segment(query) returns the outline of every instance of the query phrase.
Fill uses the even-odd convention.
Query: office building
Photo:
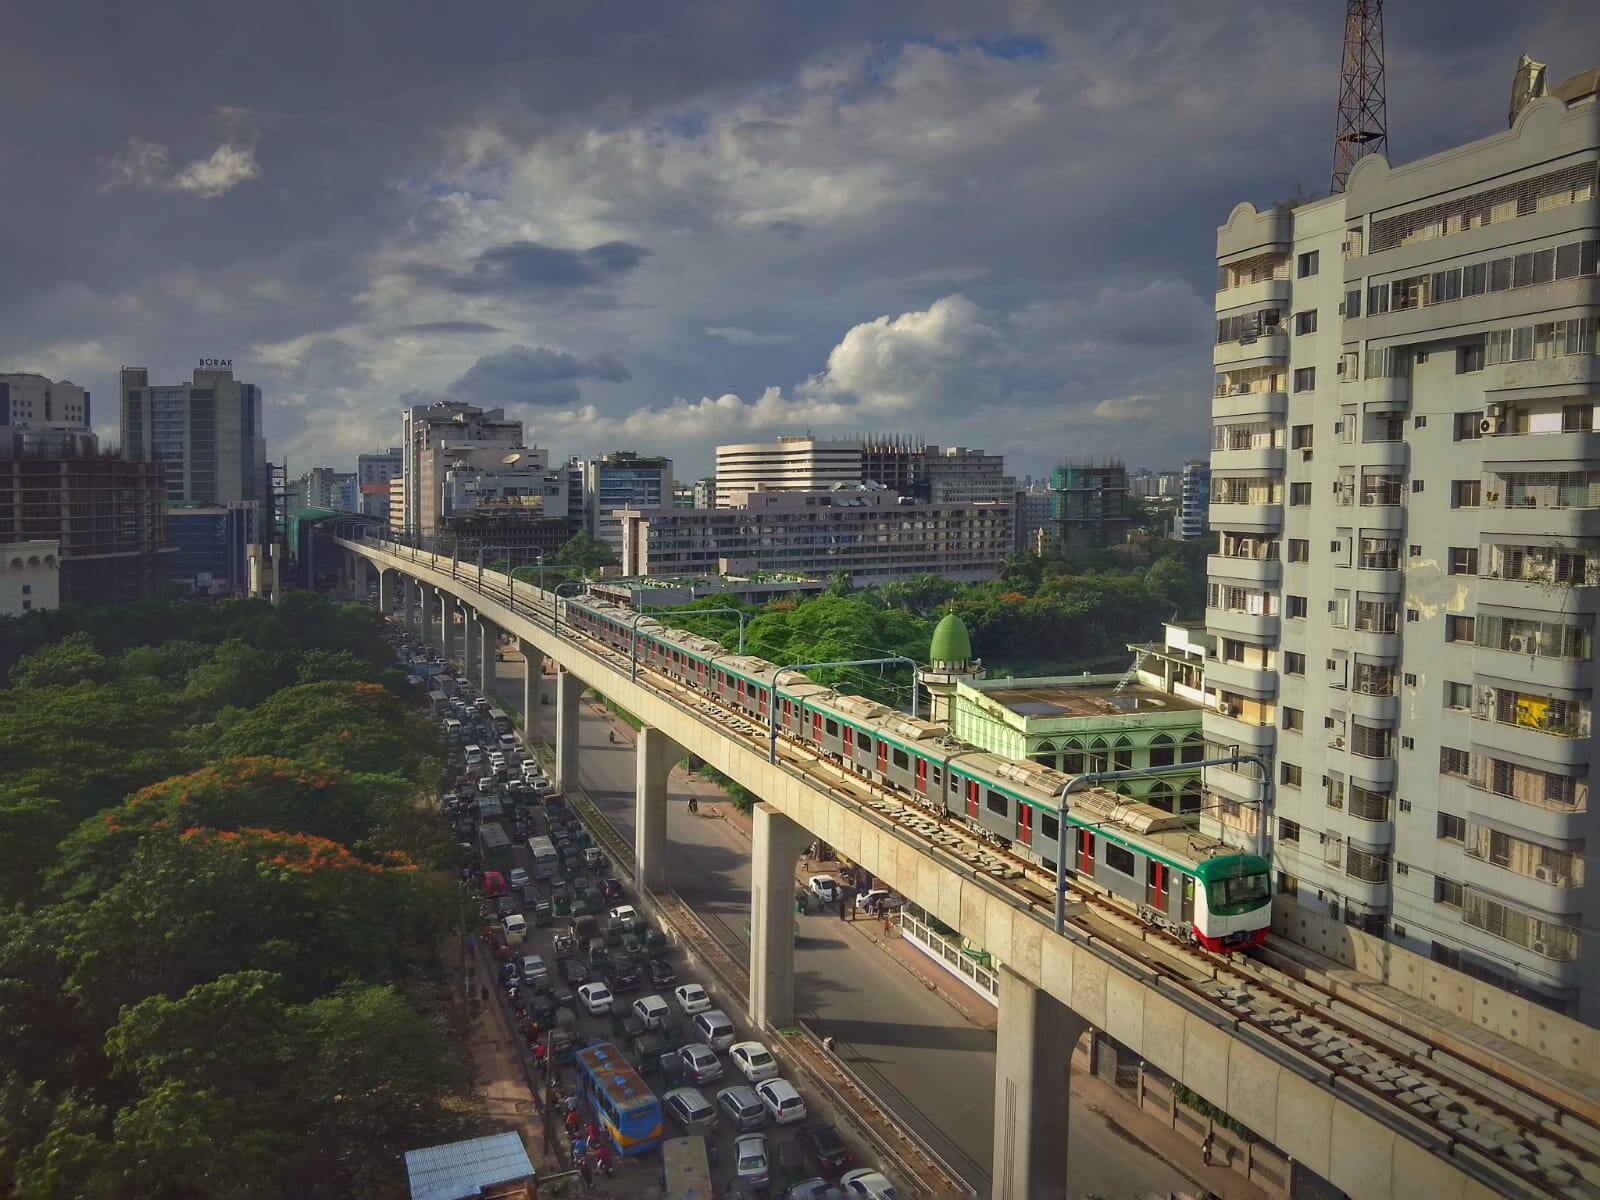
[[[1266,756],[1273,786],[1265,797],[1253,771],[1208,770],[1208,828],[1242,844],[1267,843],[1278,879],[1275,929],[1404,978],[1489,982],[1591,1023],[1600,1022],[1600,956],[1588,848],[1598,832],[1588,798],[1600,760],[1593,754],[1594,624],[1600,593],[1600,448],[1592,431],[1600,384],[1597,362],[1600,118],[1592,70],[1523,107],[1510,130],[1398,167],[1373,154],[1356,163],[1344,193],[1291,209],[1238,205],[1218,232],[1211,519],[1219,544],[1209,564],[1208,740]]]
[[[705,477],[696,481],[693,485],[693,502],[691,507],[700,508],[716,507],[716,482],[715,477]]]
[[[384,451],[357,455],[356,479],[358,511],[363,515],[373,517],[387,523],[390,515],[390,481],[403,476],[404,453],[402,447],[396,446]]]
[[[0,545],[0,616],[19,617],[31,612],[55,609],[60,605],[60,545],[55,540],[31,540]]]
[[[315,507],[344,512],[357,512],[357,473],[340,472],[328,467],[315,467],[301,477],[295,490],[298,507]]]
[[[826,577],[842,571],[860,585],[925,572],[965,581],[995,578],[1013,543],[1013,515],[1011,502],[915,504],[878,487],[859,486],[807,492],[747,492],[732,508],[625,510],[620,514],[623,534],[622,561],[624,575],[747,574],[770,571]]]
[[[521,449],[523,430],[521,422],[506,419],[502,409],[486,410],[464,402],[446,401],[408,407],[402,412],[402,527],[406,532],[427,537],[436,534],[443,504],[445,472],[458,464],[480,469],[493,467],[508,454]]]
[[[622,547],[622,531],[618,511],[624,509],[645,510],[671,506],[673,490],[673,464],[670,458],[642,456],[632,451],[617,451],[598,458],[585,460],[583,473],[584,526],[593,537],[610,545],[620,558]]]
[[[677,481],[673,483],[672,496],[672,503],[674,507],[685,508],[694,508],[694,485],[683,481]]]
[[[0,456],[0,545],[48,540],[59,545],[59,599],[62,604],[112,604],[159,597],[164,589],[169,548],[163,509],[166,490],[162,463],[129,461],[117,454],[98,452],[92,433],[78,435],[72,454],[60,457],[51,447],[29,449],[14,439],[10,456]]]
[[[1055,526],[1054,551],[1065,558],[1087,551],[1103,549],[1123,543],[1130,525],[1127,470],[1123,463],[1114,461],[1105,463],[1069,463],[1056,467],[1051,474],[1052,521]]]
[[[804,436],[790,436],[768,443],[718,445],[716,452],[716,506],[731,507],[737,496],[750,491],[805,491],[825,489],[836,484],[854,485],[862,481],[862,444],[856,440],[827,440]]]
[[[56,428],[87,431],[92,425],[91,396],[88,391],[68,381],[55,381],[35,373],[0,373],[0,426],[41,430]]]
[[[1015,493],[1015,519],[1016,527],[1015,548],[1017,552],[1044,555],[1050,553],[1054,544],[1054,529],[1052,515],[1052,497],[1049,491],[1030,487]]]
[[[266,542],[260,508],[254,501],[239,501],[224,505],[168,502],[166,517],[167,535],[172,549],[167,568],[168,583],[198,596],[223,597],[244,595],[248,585],[249,547]]]
[[[147,368],[122,368],[119,387],[122,451],[133,462],[161,462],[165,470],[166,497],[168,501],[219,504],[253,500],[266,509],[272,507],[262,422],[262,395],[259,387],[235,379],[231,365],[197,367],[188,383],[152,386]]]
[[[1208,459],[1194,459],[1185,463],[1182,473],[1177,533],[1182,540],[1192,540],[1205,536],[1209,531],[1209,513],[1211,478],[1211,467]]]

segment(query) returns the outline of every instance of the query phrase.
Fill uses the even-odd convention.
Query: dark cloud
[[[486,322],[471,320],[440,320],[401,326],[396,332],[403,334],[420,335],[464,335],[487,334],[502,332],[501,327]]]
[[[458,295],[512,299],[538,297],[610,287],[641,264],[649,254],[644,248],[620,241],[603,243],[584,250],[558,248],[531,241],[518,241],[490,247],[479,254],[465,272],[436,264],[420,264],[409,268],[411,277],[427,285],[439,287]]]
[[[518,345],[498,353],[484,356],[445,389],[450,397],[485,405],[522,404],[544,406],[570,406],[579,402],[581,380],[623,382],[632,378],[627,369],[613,357],[605,355],[584,359],[567,352],[548,348]]]

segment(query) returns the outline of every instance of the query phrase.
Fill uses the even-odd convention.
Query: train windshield
[[[1214,880],[1209,885],[1211,911],[1220,913],[1248,911],[1267,903],[1270,898],[1269,876],[1265,871],[1230,878]]]

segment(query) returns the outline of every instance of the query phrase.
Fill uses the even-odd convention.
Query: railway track
[[[1502,1061],[1463,1053],[1379,1013],[1357,1008],[1312,982],[1293,979],[1251,959],[1212,955],[1156,926],[1146,925],[1082,880],[1068,883],[1076,899],[1094,911],[1071,920],[1077,932],[1131,956],[1166,987],[1183,993],[1306,1063],[1315,1075],[1389,1113],[1421,1143],[1491,1169],[1511,1192],[1585,1200],[1600,1200],[1600,1122],[1593,1108],[1553,1100],[1521,1083]],[[1048,921],[1053,907],[1054,876],[953,821],[942,811],[904,801],[895,793],[842,768],[780,732],[779,756],[786,767],[908,832],[934,852],[1019,894]],[[767,753],[767,730],[719,700],[678,683],[574,627],[566,637],[614,670],[637,675],[635,682],[763,754]],[[552,604],[529,587],[522,596],[486,577],[480,589],[526,616],[553,621]]]

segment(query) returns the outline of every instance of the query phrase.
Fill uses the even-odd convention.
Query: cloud
[[[501,327],[483,321],[467,320],[439,320],[401,326],[396,332],[403,334],[420,335],[471,335],[497,333],[502,331]]]
[[[459,295],[511,298],[520,298],[601,288],[615,283],[643,262],[649,253],[645,248],[620,241],[605,242],[582,250],[563,249],[524,239],[491,247],[478,254],[467,271],[457,271],[435,264],[420,264],[412,268],[413,277]]]
[[[166,146],[136,138],[131,138],[123,151],[108,162],[108,186],[126,186],[191,194],[202,199],[214,199],[222,196],[240,184],[259,175],[259,166],[252,148],[225,142],[217,147],[209,157],[196,160],[174,173],[168,173],[169,152]]]
[[[784,344],[795,340],[795,335],[789,333],[773,332],[759,332],[732,326],[709,326],[703,331],[709,336],[723,340],[735,345],[747,346]]]
[[[576,404],[580,397],[579,380],[622,382],[630,378],[629,372],[619,361],[605,354],[585,360],[568,352],[547,348],[518,345],[501,352],[481,357],[468,370],[445,389],[449,396],[487,406],[511,403],[551,406]]]
[[[1094,416],[1108,420],[1117,421],[1143,420],[1151,415],[1151,405],[1148,397],[1141,396],[1123,396],[1119,397],[1109,397],[1096,404],[1091,411]]]

